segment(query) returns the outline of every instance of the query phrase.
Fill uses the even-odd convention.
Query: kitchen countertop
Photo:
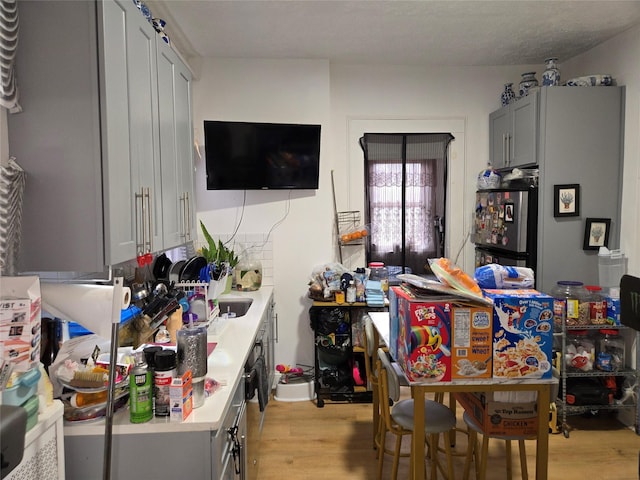
[[[218,343],[209,357],[207,376],[222,384],[204,403],[201,407],[194,409],[184,422],[169,421],[169,417],[154,417],[148,422],[140,424],[129,423],[129,408],[122,408],[113,415],[113,434],[141,434],[177,432],[217,431],[229,408],[232,395],[244,372],[244,366],[252,345],[263,315],[269,306],[274,287],[264,286],[257,291],[251,292],[237,292],[221,295],[218,300],[227,300],[235,298],[252,298],[253,301],[246,315],[231,319],[219,319],[218,329],[219,335],[208,335],[208,341]],[[105,435],[105,419],[84,422],[64,422],[64,436]],[[215,323],[209,329],[210,333],[215,330]]]

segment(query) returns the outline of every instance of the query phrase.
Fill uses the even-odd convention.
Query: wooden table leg
[[[548,476],[548,447],[549,431],[548,433],[549,423],[550,393],[550,384],[542,384],[538,392],[538,429],[536,451],[536,480],[547,480]]]
[[[417,386],[412,386],[411,391],[412,397],[414,401],[414,427],[411,450],[412,474],[413,480],[425,480],[425,433],[424,429],[425,419],[425,411],[424,407],[425,393],[425,387]]]

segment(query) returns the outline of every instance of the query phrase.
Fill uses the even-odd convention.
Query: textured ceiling
[[[147,0],[154,16],[163,18],[168,22],[166,29],[176,47],[186,58],[209,57],[326,59],[334,63],[372,63],[465,66],[537,64],[550,56],[556,56],[562,62],[591,48],[640,22],[640,1],[544,1],[522,0],[511,1],[361,0],[229,0]]]

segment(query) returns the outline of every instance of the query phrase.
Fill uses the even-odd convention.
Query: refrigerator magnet
[[[504,206],[504,222],[507,223],[514,223],[514,204],[512,203],[505,203]]]

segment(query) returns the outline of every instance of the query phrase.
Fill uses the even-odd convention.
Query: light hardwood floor
[[[258,480],[321,480],[325,479],[376,480],[377,462],[372,440],[372,404],[325,403],[324,408],[317,408],[314,402],[278,402],[272,399],[269,404],[261,442],[261,456]],[[607,413],[591,418],[569,417],[572,430],[568,439],[561,434],[550,434],[548,480],[637,480],[640,437],[632,430],[618,423],[614,414]],[[505,479],[504,442],[491,440],[487,480]],[[527,441],[529,479],[535,479],[535,442]],[[514,479],[521,478],[516,443],[513,448]],[[401,459],[398,479],[408,479],[408,459]],[[463,453],[467,444],[465,434],[458,434],[455,452]],[[456,480],[462,478],[463,456],[458,456],[454,462]],[[384,480],[390,478],[391,456],[385,458]],[[459,428],[465,428],[458,410]],[[408,441],[403,450],[408,451]]]

